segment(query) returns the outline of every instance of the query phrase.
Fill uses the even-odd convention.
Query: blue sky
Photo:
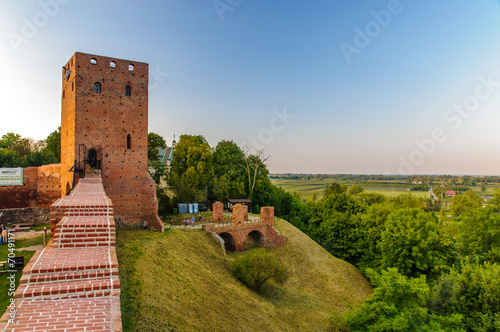
[[[271,172],[332,173],[500,174],[500,111],[500,1],[430,0],[351,1],[216,0],[111,1],[49,0],[30,1],[0,0],[0,92],[0,134],[15,132],[27,137],[43,139],[60,125],[61,67],[77,51],[150,63],[149,130],[161,134],[170,145],[174,134],[202,134],[213,147],[222,139],[230,139],[251,149],[262,148],[271,156],[269,167]]]

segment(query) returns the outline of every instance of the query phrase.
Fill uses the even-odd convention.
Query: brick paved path
[[[122,331],[120,304],[120,285],[118,275],[118,264],[115,249],[115,228],[112,202],[106,197],[100,177],[91,179],[81,179],[71,195],[55,202],[51,208],[65,215],[58,223],[53,225],[54,231],[53,239],[43,251],[37,252],[23,270],[19,286],[14,295],[17,310],[14,321],[10,323],[7,311],[0,320],[0,331],[10,332],[51,331]]]

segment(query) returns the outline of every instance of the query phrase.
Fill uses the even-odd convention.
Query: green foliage
[[[213,167],[213,187],[218,200],[223,201],[227,200],[229,198],[243,198],[248,197],[246,187],[246,177],[244,168],[243,168],[245,156],[243,152],[238,145],[231,141],[222,140],[217,145],[212,155]]]
[[[419,209],[423,209],[425,206],[425,201],[422,197],[418,197],[414,196],[411,193],[407,194],[402,194],[390,200],[393,202],[395,209],[412,208]]]
[[[60,161],[52,151],[47,148],[46,143],[47,140],[43,141],[36,141],[30,138],[22,138],[19,134],[7,133],[0,140],[0,167],[19,167],[40,166],[48,164],[57,163]]]
[[[173,154],[173,160],[170,172],[169,183],[180,202],[203,201],[205,196],[205,188],[208,184],[210,180],[212,156],[210,146],[203,136],[182,135]]]
[[[454,217],[459,216],[463,213],[467,211],[475,211],[482,207],[484,201],[481,196],[472,190],[468,190],[463,194],[454,196],[451,203],[450,207],[450,211]]]
[[[347,191],[347,195],[357,195],[364,192],[364,188],[360,185],[356,184],[349,187],[349,189]]]
[[[47,152],[52,154],[55,158],[58,164],[59,163],[61,159],[61,127],[58,127],[58,129],[50,134],[49,135],[46,140],[46,146],[45,148]]]
[[[500,188],[494,191],[493,197],[488,203],[494,208],[496,212],[500,212]]]
[[[386,271],[383,271],[379,274],[370,269],[366,271],[372,283],[376,288],[369,300],[365,301],[359,310],[352,310],[346,314],[345,321],[352,332],[362,332],[419,331],[460,331],[461,315],[440,316],[429,314],[428,305],[430,290],[424,275],[418,278],[409,278],[400,273],[395,268],[391,268]]]
[[[155,133],[151,132],[149,133],[148,134],[148,161],[151,163],[157,162],[159,158],[159,149],[162,148],[166,148],[166,143],[163,137]]]
[[[430,308],[435,314],[444,315],[458,314],[462,315],[464,319],[462,327],[468,331],[487,332],[500,331],[500,265],[487,263],[482,265],[465,260],[461,267],[456,267],[449,273],[441,276],[433,289],[430,304]]]
[[[345,184],[340,184],[336,182],[333,183],[325,189],[323,196],[323,200],[325,200],[330,196],[337,194],[342,194],[347,192],[348,186]]]
[[[356,231],[358,223],[358,219],[357,214],[364,212],[365,206],[361,205],[358,200],[343,193],[330,194],[315,206],[310,221],[310,233],[314,239],[335,256],[353,263],[357,260],[359,255],[358,244],[358,232]]]
[[[467,211],[461,214],[459,225],[459,245],[460,253],[464,256],[474,255],[475,256],[480,256],[492,262],[500,262],[500,215],[491,208],[486,208],[475,211]]]
[[[233,268],[233,272],[235,276],[250,288],[259,293],[262,287],[267,281],[272,279],[279,283],[285,282],[287,277],[287,267],[283,265],[275,259],[273,254],[268,253],[265,249],[260,248],[253,251],[247,255],[234,261]]]
[[[379,247],[382,254],[382,268],[396,267],[403,275],[416,277],[422,275],[426,275],[431,278],[439,274],[441,269],[445,267],[452,261],[453,255],[453,251],[451,245],[451,241],[443,232],[440,228],[435,215],[418,209],[401,209],[390,214],[387,218],[385,225],[385,229],[382,233]]]
[[[357,246],[360,253],[360,258],[357,264],[361,269],[370,268],[378,269],[381,265],[382,255],[379,245],[381,241],[382,232],[385,230],[385,223],[387,218],[393,211],[392,205],[386,203],[373,205],[363,214],[359,217],[356,230],[357,234],[358,242]]]

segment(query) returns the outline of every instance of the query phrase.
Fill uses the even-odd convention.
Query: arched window
[[[111,68],[115,68],[116,64],[113,60],[112,62],[111,60],[110,65]]]
[[[129,71],[133,71],[134,69],[134,65],[133,64],[129,64]]]
[[[125,96],[129,97],[130,95],[131,97],[131,88],[128,84],[125,88]]]
[[[94,85],[94,93],[100,94],[101,92],[101,84],[97,82],[95,82]]]
[[[131,136],[129,133],[127,136],[127,149],[131,149],[131,144],[132,146],[131,141]]]
[[[95,58],[91,58],[90,62],[92,65],[96,65],[97,64],[97,60]]]

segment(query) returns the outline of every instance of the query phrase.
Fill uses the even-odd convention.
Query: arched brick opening
[[[228,233],[221,233],[219,236],[224,240],[224,244],[226,252],[227,251],[235,251],[236,249],[236,247],[234,239],[232,235]]]
[[[264,242],[264,237],[262,233],[256,230],[254,230],[247,235],[244,241],[244,242],[243,246],[244,250],[254,247],[263,246]]]

